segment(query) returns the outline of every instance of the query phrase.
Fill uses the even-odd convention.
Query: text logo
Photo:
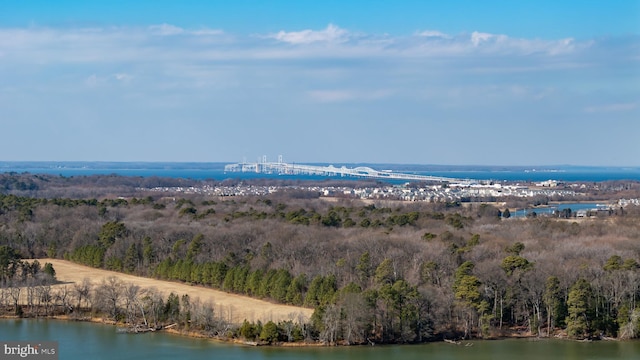
[[[58,360],[58,342],[44,341],[0,341],[0,359],[4,360],[5,359],[9,360],[14,359],[35,359]]]

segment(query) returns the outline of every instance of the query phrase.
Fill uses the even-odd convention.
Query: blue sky
[[[640,166],[640,1],[321,1],[4,1],[0,2],[0,156],[0,160],[161,161],[239,161],[265,155],[274,160],[282,153],[286,161],[498,165],[550,165],[554,164]]]

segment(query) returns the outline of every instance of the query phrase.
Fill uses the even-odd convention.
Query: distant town
[[[180,193],[219,197],[248,196],[263,196],[292,190],[312,193],[322,198],[373,200],[382,200],[410,202],[444,203],[467,202],[501,202],[520,198],[524,200],[530,200],[535,198],[550,199],[557,201],[593,201],[589,194],[600,189],[598,184],[576,183],[564,183],[552,180],[528,184],[505,184],[486,181],[432,184],[408,183],[395,185],[389,184],[379,184],[375,186],[361,185],[354,181],[354,186],[315,185],[258,185],[251,183],[240,183],[232,185],[206,184],[197,186],[141,188],[138,190],[166,193]],[[640,198],[619,198],[609,197],[604,201],[599,201],[598,205],[588,210],[601,211],[622,208],[632,205],[640,206]],[[584,217],[588,214],[587,210],[583,210],[577,213],[577,217]]]

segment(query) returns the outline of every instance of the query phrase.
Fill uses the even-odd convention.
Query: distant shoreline
[[[224,172],[224,167],[231,162],[125,162],[39,161],[0,161],[0,174],[9,172],[71,176],[114,175],[142,177],[160,177],[192,179],[196,180],[257,179],[300,180],[350,179],[357,180],[362,178],[333,176],[310,176]],[[418,175],[429,175],[465,179],[524,182],[538,182],[552,179],[570,182],[596,182],[622,180],[631,180],[640,181],[640,167],[629,166],[624,167],[552,165],[546,166],[523,166],[475,165],[438,165],[363,163],[320,163],[308,162],[309,165],[358,167],[367,166],[379,170],[412,173]]]

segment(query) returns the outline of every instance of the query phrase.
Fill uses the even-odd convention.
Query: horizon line
[[[544,168],[546,169],[554,167],[561,168],[574,168],[578,167],[587,168],[636,168],[640,171],[640,165],[589,165],[567,164],[464,164],[425,163],[378,162],[374,162],[360,161],[356,162],[344,161],[328,162],[324,161],[309,161],[291,162],[283,161],[284,163],[297,164],[325,164],[329,165],[334,164],[360,164],[383,165],[406,166],[426,166],[449,167],[494,167],[517,168],[531,168],[533,171],[536,168]],[[157,160],[0,160],[0,163],[10,163],[14,164],[21,163],[64,163],[68,164],[72,163],[83,164],[106,164],[110,163],[127,164],[240,164],[243,162],[233,161],[193,161]],[[260,163],[251,161],[245,163]]]

